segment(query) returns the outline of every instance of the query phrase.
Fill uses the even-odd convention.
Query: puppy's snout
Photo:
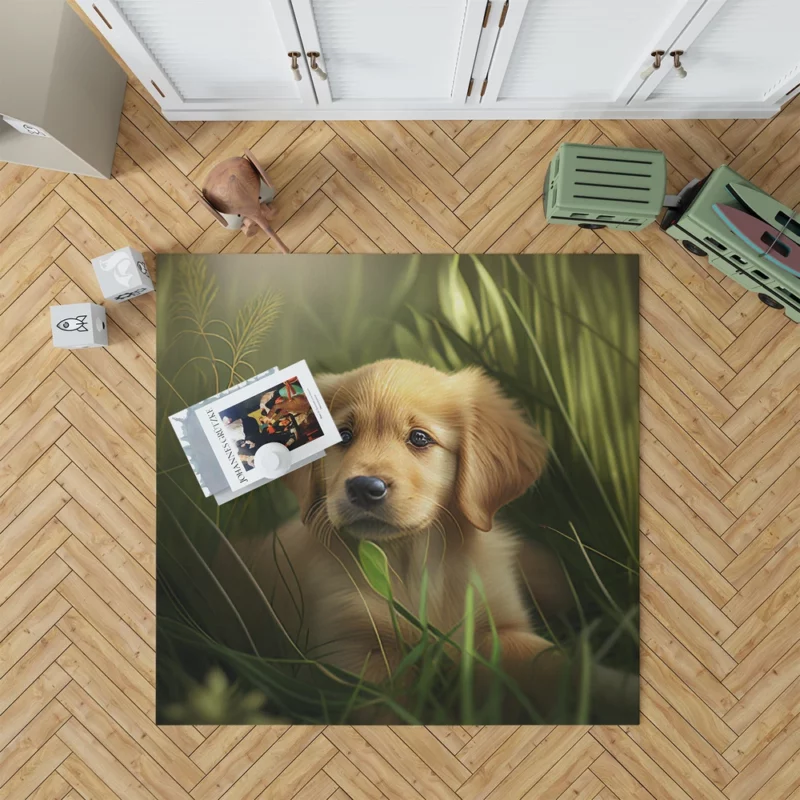
[[[376,505],[383,501],[387,494],[388,490],[387,484],[381,479],[375,476],[358,476],[346,480],[345,484],[345,488],[348,499],[355,505],[365,508]]]

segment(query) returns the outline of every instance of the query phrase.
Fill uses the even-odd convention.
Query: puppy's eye
[[[343,445],[347,445],[351,443],[353,439],[353,435],[352,430],[345,428],[339,430]]]
[[[435,442],[425,431],[419,429],[415,429],[410,432],[408,442],[416,448],[423,448]]]

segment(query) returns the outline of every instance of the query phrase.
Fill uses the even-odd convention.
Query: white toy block
[[[92,262],[104,298],[120,302],[154,290],[153,284],[143,257],[139,252],[130,247],[126,247],[119,250],[94,258]]]
[[[108,346],[108,338],[105,308],[89,302],[67,305],[50,306],[51,326],[54,346],[58,348],[75,349]]]

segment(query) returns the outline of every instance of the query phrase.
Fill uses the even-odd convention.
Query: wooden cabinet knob
[[[640,73],[641,80],[645,80],[651,76],[654,71],[660,68],[665,51],[657,50],[650,53],[654,60],[653,63]]]
[[[677,50],[669,52],[673,59],[673,64],[679,78],[683,79],[687,77],[687,71],[683,66],[681,62],[681,57],[685,52],[682,50]]]
[[[318,65],[318,59],[321,58],[321,53],[314,51],[310,51],[306,54],[310,61],[310,68],[322,81],[326,81],[328,76],[326,72]]]
[[[302,55],[300,52],[292,51],[288,53],[289,58],[290,56],[291,62],[290,66],[292,73],[294,81],[302,81],[302,75],[299,68],[298,60]]]

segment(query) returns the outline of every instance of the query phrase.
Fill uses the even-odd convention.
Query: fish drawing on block
[[[761,219],[741,210],[725,204],[713,204],[713,209],[728,227],[758,253],[774,264],[796,276],[800,276],[800,245],[788,238],[778,230]]]
[[[86,322],[87,315],[81,315],[70,318],[66,318],[58,322],[56,327],[61,330],[67,332],[88,332],[88,326]]]
[[[112,271],[115,279],[124,286],[129,287],[134,279],[130,269],[132,262],[126,252],[114,252],[102,263],[101,268],[105,271]],[[138,270],[142,271],[140,265]]]

